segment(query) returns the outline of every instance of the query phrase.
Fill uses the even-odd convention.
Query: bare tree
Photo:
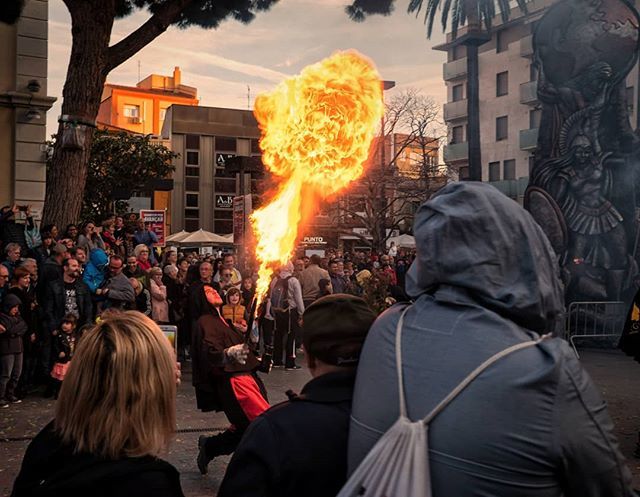
[[[410,231],[416,208],[449,180],[449,175],[446,166],[439,165],[439,150],[445,129],[439,118],[439,106],[431,97],[423,95],[417,89],[409,89],[388,100],[383,127],[383,136],[377,139],[376,150],[366,173],[351,190],[332,204],[331,214],[342,233],[357,236],[377,250],[384,250],[393,230]],[[353,228],[364,228],[367,233],[354,232]],[[384,143],[385,153],[381,150]]]

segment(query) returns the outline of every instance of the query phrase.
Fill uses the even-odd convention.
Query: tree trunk
[[[109,42],[115,13],[114,0],[66,0],[65,2],[71,14],[72,22],[72,47],[66,79],[63,91],[62,115],[76,116],[84,121],[94,122],[97,116],[107,72]],[[53,154],[47,173],[47,184],[43,217],[43,223],[53,223],[64,229],[67,224],[79,222],[93,133],[93,127],[84,127],[85,142],[82,150],[63,149],[61,140],[63,128],[62,122],[59,127]]]

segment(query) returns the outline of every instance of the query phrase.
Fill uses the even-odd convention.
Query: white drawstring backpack
[[[551,335],[544,335],[536,340],[516,344],[493,355],[474,370],[455,388],[424,418],[414,422],[408,418],[403,384],[401,338],[404,317],[409,308],[408,306],[401,315],[396,330],[395,345],[400,417],[377,442],[344,485],[337,497],[432,497],[428,451],[428,435],[429,423],[465,388],[487,368],[500,359],[512,353],[538,344]]]

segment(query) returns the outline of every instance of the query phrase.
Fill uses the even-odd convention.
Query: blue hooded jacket
[[[105,269],[108,262],[108,257],[105,251],[99,248],[96,248],[90,251],[89,261],[86,266],[83,275],[83,280],[90,290],[92,294],[95,294],[96,290],[101,286],[105,279]]]

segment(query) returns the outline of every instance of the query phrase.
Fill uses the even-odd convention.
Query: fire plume
[[[272,201],[252,214],[251,221],[256,240],[256,257],[260,265],[257,292],[258,301],[262,300],[267,292],[273,271],[290,259],[301,227],[313,216],[320,200],[340,192],[362,175],[376,130],[384,111],[381,80],[372,63],[355,51],[339,52],[320,62],[305,68],[301,73],[282,82],[271,92],[261,95],[256,99],[254,112],[262,133],[260,144],[262,160],[266,167],[278,180],[277,192]]]

